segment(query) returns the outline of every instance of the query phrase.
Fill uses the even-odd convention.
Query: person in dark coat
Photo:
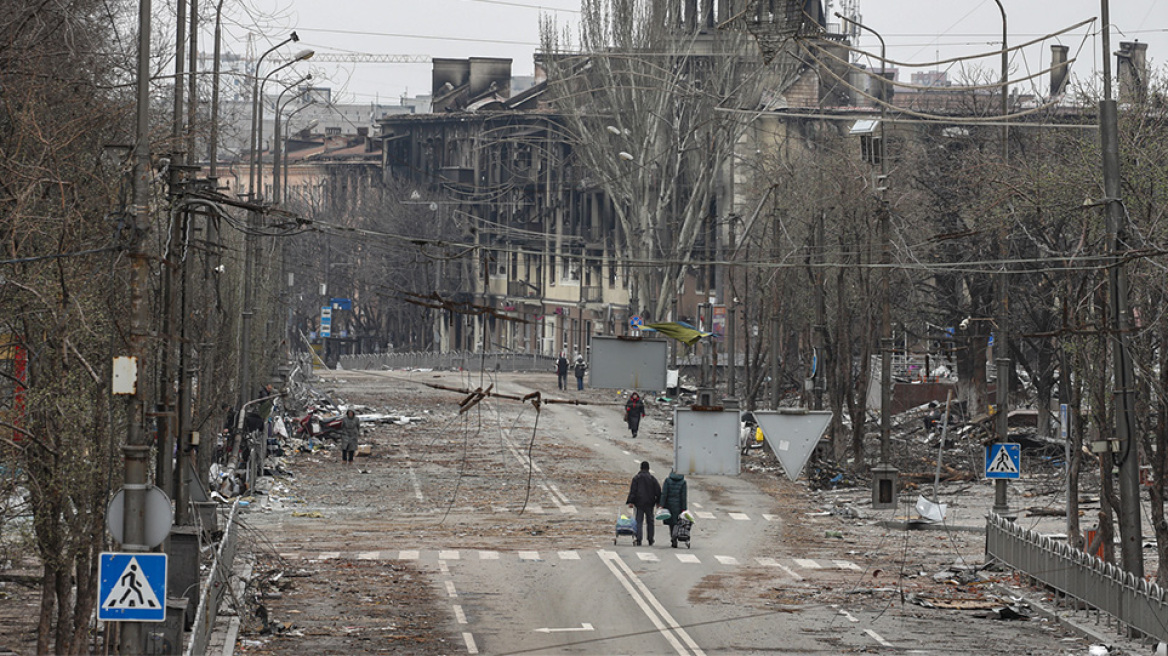
[[[577,381],[577,390],[584,390],[584,377],[587,367],[582,355],[577,355],[575,359],[575,363],[573,367],[575,377]]]
[[[564,351],[560,355],[556,363],[558,390],[567,390],[567,379],[569,367],[569,362]]]
[[[625,420],[631,432],[633,438],[637,437],[639,425],[642,418],[646,415],[646,411],[644,403],[638,393],[634,392],[627,401],[625,408]]]
[[[343,463],[352,463],[357,449],[360,432],[360,420],[356,415],[354,410],[350,409],[345,412],[340,431],[341,435],[341,439],[342,459]]]
[[[663,521],[666,525],[673,526],[682,512],[687,509],[687,484],[683,474],[673,471],[666,479],[661,489],[661,505],[670,511],[671,517]],[[673,537],[671,529],[671,547],[677,548],[677,539]]]
[[[661,486],[649,471],[650,467],[648,461],[643,461],[640,466],[640,471],[633,477],[626,502],[630,508],[634,508],[636,512],[636,533],[635,546],[641,546],[643,529],[650,545],[654,544],[654,509],[661,496]]]

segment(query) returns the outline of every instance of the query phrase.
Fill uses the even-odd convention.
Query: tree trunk
[[[55,578],[56,574],[52,566],[47,563],[43,567],[43,575],[41,585],[41,599],[37,630],[37,654],[40,655],[53,653],[50,649],[56,585]]]

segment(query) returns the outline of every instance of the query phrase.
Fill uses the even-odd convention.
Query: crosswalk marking
[[[395,559],[406,561],[417,561],[436,558],[439,567],[445,571],[447,562],[462,560],[462,554],[457,548],[432,551],[413,550],[387,551],[321,552],[315,555],[316,560],[330,560],[349,559],[361,561],[381,561]],[[855,562],[841,559],[828,559],[755,557],[750,559],[759,566],[780,569],[795,580],[803,580],[802,576],[781,560],[785,560],[801,570],[821,571],[828,570],[842,570],[861,572],[864,568]],[[479,561],[499,561],[505,556],[513,554],[519,561],[542,562],[546,559],[536,550],[520,550],[505,552],[490,550],[477,550]],[[562,561],[580,561],[591,552],[576,550],[554,551],[554,559]],[[644,562],[661,562],[666,551],[634,551],[638,559]],[[737,566],[743,563],[738,557],[727,555],[712,555],[713,559],[723,565]],[[678,563],[701,564],[701,558],[693,553],[675,553]],[[283,554],[284,558],[313,557],[292,552]],[[468,552],[468,558],[474,552]]]
[[[772,514],[763,514],[763,518],[767,521],[775,521],[778,519],[778,515]]]
[[[706,511],[699,511],[694,513],[698,518],[712,520],[716,519],[714,513]]]
[[[733,512],[728,513],[730,518],[739,521],[746,521],[750,519],[750,518],[747,514],[743,513]]]

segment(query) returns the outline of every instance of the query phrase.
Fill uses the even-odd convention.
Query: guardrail
[[[229,585],[235,556],[238,537],[237,520],[239,505],[237,501],[233,504],[208,577],[201,594],[200,601],[191,630],[190,642],[184,656],[200,656],[206,653],[215,624],[220,604]]]
[[[1064,595],[1112,617],[1120,624],[1145,635],[1153,636],[1162,641],[1168,641],[1168,591],[1154,583],[1137,577],[1092,555],[1024,528],[991,512],[987,520],[987,554]]]
[[[463,352],[404,352],[397,353],[354,355],[341,356],[339,360],[340,368],[348,370],[418,369],[486,371],[543,371],[550,372],[554,370],[555,357],[550,356],[509,352],[491,352],[485,353]]]

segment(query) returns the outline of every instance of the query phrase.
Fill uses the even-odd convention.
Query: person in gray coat
[[[663,522],[671,527],[671,548],[677,548],[677,539],[672,531],[672,527],[677,521],[682,512],[687,509],[687,484],[683,474],[673,471],[665,480],[661,489],[661,498],[660,505],[670,511],[671,516]]]
[[[346,463],[352,463],[358,446],[358,442],[360,434],[360,420],[356,415],[354,410],[348,409],[342,421],[341,436],[342,462]]]

